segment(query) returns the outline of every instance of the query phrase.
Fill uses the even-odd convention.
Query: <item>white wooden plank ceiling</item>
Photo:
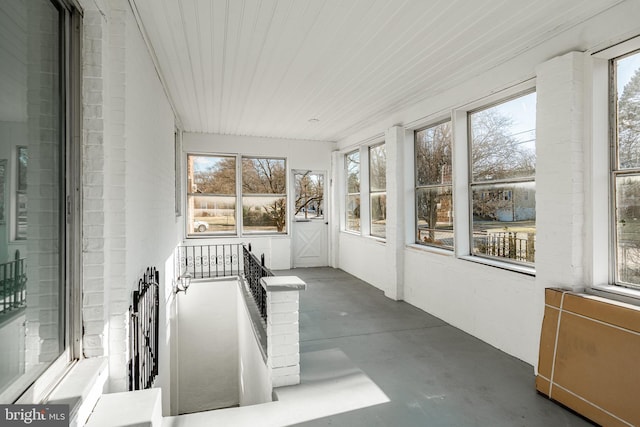
[[[617,4],[621,0],[486,0],[133,0],[156,56],[184,130],[195,132],[318,140],[339,140],[380,119],[492,68]]]

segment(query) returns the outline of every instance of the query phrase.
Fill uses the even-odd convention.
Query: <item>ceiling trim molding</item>
[[[146,30],[139,13],[135,0],[128,0],[130,7],[132,11],[139,30],[141,34],[150,56],[155,70],[174,115],[176,121],[175,126],[182,131],[183,128],[183,123],[167,85],[166,80],[160,68],[158,59],[154,49],[151,43]]]

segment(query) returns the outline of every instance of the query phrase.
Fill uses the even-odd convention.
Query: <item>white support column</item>
[[[405,130],[400,126],[394,126],[385,131],[385,143],[387,159],[386,172],[387,210],[386,233],[386,257],[389,261],[389,267],[393,272],[391,276],[392,281],[384,292],[386,296],[395,300],[404,300],[404,255],[405,233],[404,221],[405,215],[404,172],[403,162],[404,156],[404,142]]]
[[[300,384],[299,315],[299,291],[306,289],[306,283],[296,276],[279,276],[277,277],[263,277],[260,282],[267,292],[267,363],[273,388],[284,386]]]
[[[536,188],[536,220],[538,232],[536,243],[536,279],[541,288],[560,285],[577,290],[584,286],[584,255],[583,251],[585,238],[584,211],[584,167],[583,66],[583,53],[572,52],[565,55],[554,58],[538,66],[536,70],[537,75]]]

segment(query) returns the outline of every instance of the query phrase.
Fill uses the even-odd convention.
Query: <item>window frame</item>
[[[609,283],[620,290],[627,289],[634,293],[640,291],[640,283],[636,284],[622,281],[620,277],[618,262],[619,240],[617,229],[618,217],[618,198],[617,179],[621,177],[640,177],[640,166],[625,168],[620,168],[620,151],[618,117],[617,80],[617,61],[631,56],[640,55],[640,45],[636,48],[608,59],[608,119],[609,141],[609,237]]]
[[[49,0],[59,13],[58,18],[60,33],[58,42],[60,63],[60,97],[59,101],[60,113],[60,140],[59,159],[60,163],[59,238],[60,295],[58,296],[61,322],[60,327],[61,353],[35,377],[11,383],[0,395],[0,401],[18,404],[42,403],[53,390],[75,362],[82,357],[83,328],[82,323],[82,161],[82,51],[81,47],[82,33],[82,11],[75,2],[64,0]],[[6,211],[6,215],[12,216],[16,213]]]
[[[454,147],[455,139],[453,118],[450,116],[446,118],[415,129],[413,131],[413,169],[414,181],[413,190],[414,202],[413,219],[414,223],[413,244],[419,245],[426,248],[437,248],[451,253],[455,251],[456,246],[455,242],[456,228],[455,224],[456,208],[454,190],[455,173],[454,162]],[[451,160],[450,164],[451,172],[451,184],[436,184],[418,185],[418,162],[417,147],[418,143],[417,138],[418,133],[444,124],[450,122],[451,130],[450,144],[451,156]],[[423,242],[418,239],[418,191],[422,189],[436,189],[448,186],[451,190],[451,200],[453,217],[452,220],[452,245],[448,246],[427,242]]]
[[[234,232],[209,232],[200,234],[196,234],[191,227],[191,218],[195,218],[189,207],[191,197],[195,197],[198,193],[193,193],[190,188],[186,188],[185,195],[185,230],[187,239],[198,238],[208,238],[240,236],[238,217],[239,200],[238,193],[239,189],[238,176],[238,164],[239,156],[236,154],[210,153],[205,153],[187,152],[185,158],[186,163],[185,168],[185,173],[186,177],[184,181],[184,186],[189,187],[190,180],[189,177],[189,160],[191,156],[199,157],[222,158],[235,158],[235,185],[234,183],[235,211],[234,215],[236,223]],[[232,196],[227,194],[223,194],[203,193],[205,197],[215,197]]]
[[[386,240],[386,216],[385,219],[385,228],[384,226],[385,234],[383,235],[378,235],[373,233],[373,211],[372,213],[373,205],[372,201],[374,195],[382,195],[386,198],[387,193],[386,176],[387,167],[386,150],[386,142],[382,141],[368,146],[367,148],[368,182],[368,199],[369,203],[368,212],[368,235],[371,237],[382,240]],[[385,151],[385,186],[383,190],[378,189],[374,190],[371,184],[372,182],[371,151],[379,147],[383,147]],[[385,208],[387,203],[385,199]],[[361,224],[362,222],[362,216],[361,218]]]
[[[535,170],[532,176],[490,180],[473,181],[473,147],[471,118],[472,114],[490,109],[494,107],[537,92],[534,79],[515,86],[511,89],[508,94],[498,93],[479,101],[472,106],[459,112],[464,114],[466,141],[467,184],[466,185],[468,209],[468,218],[467,222],[468,232],[468,253],[461,258],[535,276],[535,260],[531,263],[517,260],[506,257],[475,253],[474,241],[473,200],[473,194],[474,188],[490,185],[497,186],[509,184],[533,183],[535,189]]]
[[[343,231],[354,234],[361,235],[362,233],[362,156],[359,147],[344,154],[344,166],[345,187],[344,185],[345,193],[345,202],[344,219],[345,223]],[[350,196],[357,196],[360,200],[359,208],[360,212],[359,218],[360,222],[359,229],[357,230],[349,228],[348,203]],[[348,164],[350,156],[357,153],[358,155],[358,188],[359,192],[349,192],[349,171]]]
[[[240,193],[239,200],[240,212],[236,215],[239,215],[240,233],[241,236],[260,236],[267,235],[274,236],[289,235],[290,220],[289,215],[288,178],[289,177],[287,157],[271,156],[249,155],[239,155],[240,163],[236,162],[236,167],[240,175]],[[264,232],[258,231],[245,232],[244,217],[243,212],[245,193],[243,187],[243,159],[263,159],[282,160],[284,164],[284,193],[246,193],[246,198],[253,197],[263,198],[272,197],[279,197],[285,199],[284,206],[284,218],[285,222],[283,231],[268,231]]]
[[[269,156],[235,153],[187,151],[184,156],[184,183],[183,188],[189,186],[189,170],[188,165],[190,156],[204,157],[235,158],[235,231],[231,232],[218,232],[196,233],[190,230],[192,213],[189,207],[189,198],[197,193],[192,193],[189,188],[186,188],[184,200],[184,220],[185,239],[207,239],[252,237],[259,237],[264,236],[269,237],[286,236],[290,236],[290,214],[289,179],[288,158],[283,156]],[[246,194],[247,197],[277,196],[281,196],[285,198],[285,224],[284,231],[280,232],[275,231],[257,232],[253,231],[244,232],[243,203],[243,198],[245,195],[242,184],[242,159],[271,159],[284,161],[284,166],[285,192],[276,194]],[[212,196],[231,196],[222,194],[208,194]]]

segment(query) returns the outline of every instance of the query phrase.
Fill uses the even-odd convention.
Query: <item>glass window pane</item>
[[[384,144],[374,146],[370,147],[369,151],[370,191],[384,191],[386,188],[386,150]]]
[[[60,48],[61,32],[59,12],[49,0],[17,0],[0,3],[0,27],[5,31],[0,40],[0,164],[2,168],[0,183],[0,310],[0,394],[5,402],[16,397],[61,355],[66,346],[64,266],[65,262],[63,217],[65,192],[64,181],[65,172],[60,161],[66,152],[63,134],[62,88],[63,53]]]
[[[295,173],[294,177],[296,193],[295,196],[295,215],[296,220],[318,219],[324,219],[324,176],[321,174],[316,174],[309,172],[303,173]]]
[[[535,215],[535,183],[531,182],[523,183],[495,185],[480,185],[472,187],[473,231],[473,254],[505,258],[527,263],[533,263],[535,259],[535,240],[536,236]]]
[[[243,208],[243,233],[286,233],[286,198],[278,196],[244,196],[242,200]]]
[[[448,186],[441,187],[419,188],[416,192],[416,210],[417,220],[416,243],[439,246],[449,248],[453,248],[454,244],[453,219],[453,208],[452,187]]]
[[[640,287],[640,176],[635,175],[631,176],[620,176],[616,177],[616,227],[617,249],[617,269],[618,281],[633,285]]]
[[[16,163],[17,167],[16,188],[16,219],[15,223],[16,227],[15,232],[15,240],[25,240],[27,237],[27,223],[28,219],[27,214],[27,178],[28,156],[28,148],[20,145],[17,149],[17,156]]]
[[[469,124],[471,140],[472,162],[472,182],[478,182],[528,177],[533,177],[535,173],[536,92],[534,92],[480,111],[469,114]]]
[[[640,53],[625,57],[616,61],[616,69],[617,113],[618,155],[619,169],[640,168]]]
[[[370,198],[371,212],[371,217],[370,234],[373,236],[384,238],[386,237],[386,216],[387,212],[386,197],[386,193],[382,192],[377,193],[372,193]]]
[[[415,164],[416,184],[418,186],[444,184],[452,184],[452,178],[451,125],[450,121],[416,132],[415,137],[415,152],[416,160]]]
[[[266,158],[242,158],[242,188],[243,194],[286,194],[286,172],[284,159]]]
[[[236,157],[206,156],[189,155],[187,168],[188,182],[188,193],[195,194],[203,194],[236,195]]]
[[[359,151],[354,151],[354,152],[347,154],[345,158],[346,163],[347,179],[346,177],[347,185],[347,193],[360,193],[360,166]]]
[[[360,232],[360,195],[348,195],[346,199],[346,230],[353,231]]]
[[[236,197],[232,196],[211,196],[189,195],[188,200],[189,211],[193,213],[190,216],[189,234],[194,233],[201,235],[221,233],[235,234],[236,230]]]

